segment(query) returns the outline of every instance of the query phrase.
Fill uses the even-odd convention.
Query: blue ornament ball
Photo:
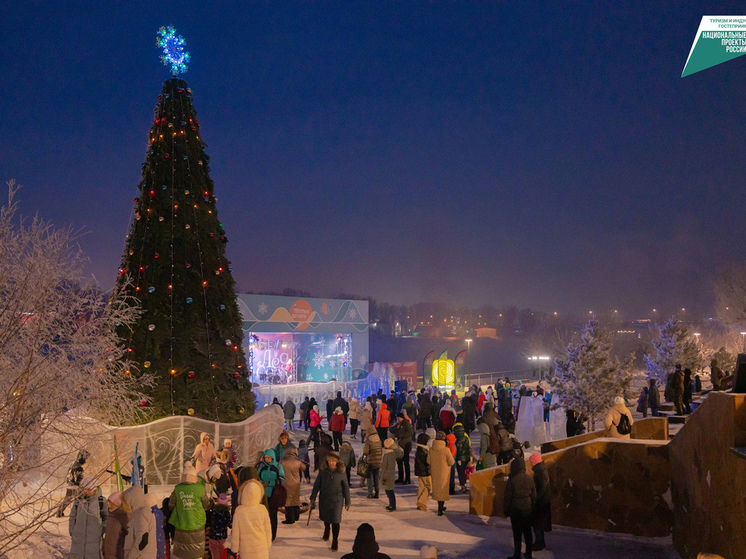
[[[186,301],[187,304],[191,304],[193,301],[194,300],[190,297],[188,297],[187,296]]]
[[[155,291],[155,287],[154,286],[150,286],[149,288],[148,286],[148,291],[149,293],[153,293]]]
[[[226,310],[226,306],[221,304],[219,307],[219,308],[221,311],[225,311]]]

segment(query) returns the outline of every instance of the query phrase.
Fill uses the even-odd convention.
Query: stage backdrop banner
[[[381,363],[381,365],[393,368],[396,380],[401,381],[407,381],[408,390],[418,390],[418,379],[417,362],[409,362],[391,362]],[[378,363],[371,363],[369,366],[369,371],[373,372],[374,365],[378,365]]]

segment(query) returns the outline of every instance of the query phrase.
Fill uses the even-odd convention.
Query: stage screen
[[[259,384],[287,384],[312,381],[319,382],[327,382],[333,380],[344,381],[351,380],[352,337],[348,334],[318,333],[262,333],[256,332],[248,340],[252,362],[249,367],[252,372],[251,382]]]

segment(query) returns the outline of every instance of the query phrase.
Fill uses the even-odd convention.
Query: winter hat
[[[384,448],[389,449],[394,445],[394,440],[391,438],[387,438],[384,442],[383,444]]]
[[[343,412],[341,406],[337,406],[334,411],[334,414],[342,414]]]
[[[420,555],[420,559],[437,559],[437,549],[433,546],[425,545],[421,548]]]
[[[625,399],[621,396],[617,396],[614,401],[614,404],[617,405],[621,404],[622,405],[626,405]]]
[[[429,437],[430,440],[435,440],[437,435],[437,433],[435,429],[431,427],[425,430],[425,434]]]
[[[197,483],[198,479],[197,472],[195,466],[188,460],[184,465],[182,472],[181,481],[183,483]]]
[[[232,443],[231,439],[226,438],[224,441],[224,447],[232,447]]]
[[[147,506],[151,507],[157,507],[158,505],[158,498],[155,494],[151,493],[149,493],[145,495],[145,499]]]
[[[358,528],[352,550],[354,554],[360,555],[364,555],[367,557],[376,555],[379,549],[379,547],[375,539],[375,534],[374,529],[369,523],[363,523]]]
[[[331,451],[327,454],[327,460],[329,459],[333,459],[339,461],[339,455],[337,452]]]
[[[397,415],[397,417],[404,419],[405,418],[405,414],[403,412],[399,412]]]
[[[228,505],[229,501],[228,497],[225,493],[221,493],[218,497],[217,502],[218,505]]]
[[[542,462],[542,458],[540,453],[535,453],[530,456],[529,461],[532,466],[534,466]]]
[[[443,431],[438,431],[436,435],[436,440],[439,440],[446,441],[446,433]]]
[[[209,468],[208,472],[208,476],[207,474],[208,479],[218,478],[221,477],[221,469],[219,465],[218,464],[214,464]]]
[[[108,498],[109,503],[110,502],[117,507],[121,506],[122,504],[123,493],[120,491],[115,491],[115,492],[111,494]]]
[[[283,437],[286,437],[289,441],[290,437],[289,433],[285,430],[284,429],[280,435],[279,434],[278,440]]]

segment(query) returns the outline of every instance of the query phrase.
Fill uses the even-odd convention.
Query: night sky
[[[159,26],[173,24],[185,38],[193,60],[186,75],[201,124],[235,277],[240,291],[277,291],[289,286],[325,296],[351,292],[394,303],[437,301],[470,305],[511,304],[558,312],[618,309],[629,319],[682,307],[703,315],[711,311],[714,274],[730,261],[746,259],[746,189],[744,183],[746,104],[746,56],[683,79],[680,75],[702,15],[743,14],[743,2],[677,3],[652,1],[637,3],[382,2],[90,3],[5,1],[0,6],[0,178],[21,182],[22,211],[88,231],[80,242],[101,287],[112,288],[124,245],[157,97],[170,72],[159,62],[155,39]]]

